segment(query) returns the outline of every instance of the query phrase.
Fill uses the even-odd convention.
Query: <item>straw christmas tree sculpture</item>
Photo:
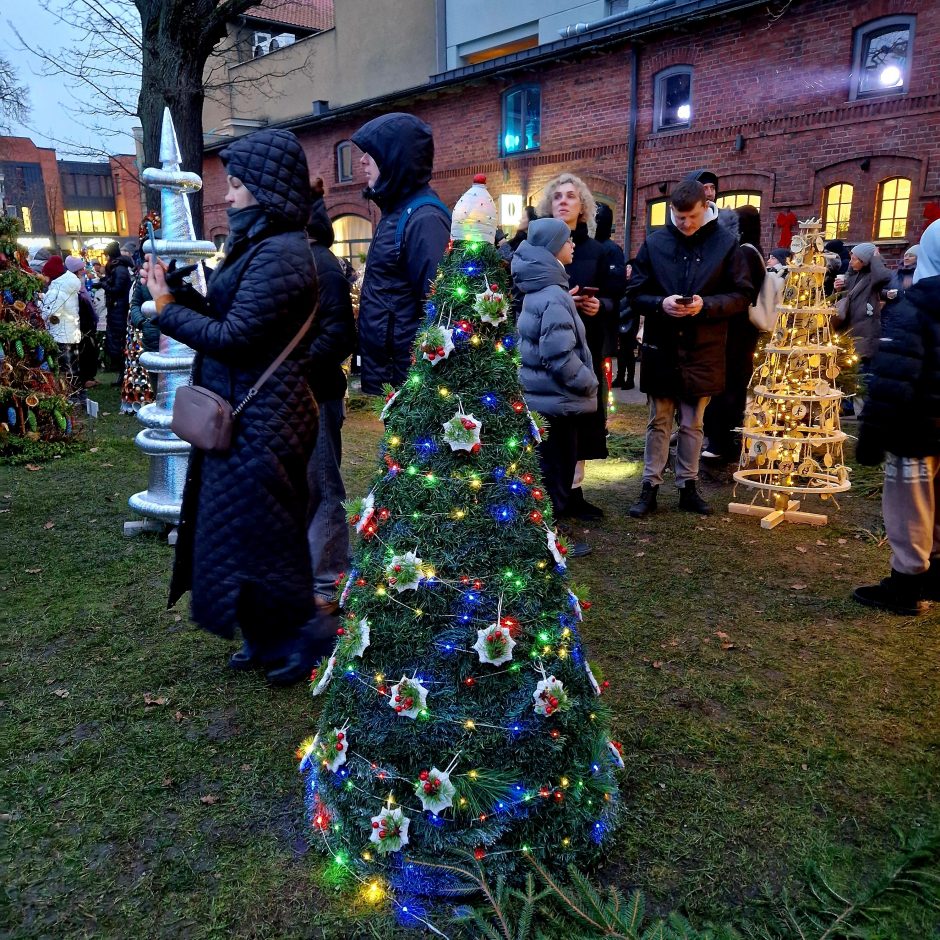
[[[70,389],[60,377],[57,359],[58,347],[46,329],[36,301],[36,294],[42,287],[42,279],[22,266],[22,254],[16,244],[20,224],[14,218],[0,218],[0,372],[0,455],[5,457],[36,458],[58,452],[62,444],[73,439],[72,407],[68,400]]]
[[[620,747],[609,740],[608,717],[578,633],[583,607],[567,585],[565,541],[556,536],[536,457],[539,431],[519,388],[508,274],[492,244],[496,209],[479,176],[455,209],[451,242],[432,287],[409,375],[401,388],[388,394],[382,413],[385,424],[379,472],[369,495],[348,504],[350,520],[362,538],[342,592],[342,627],[334,655],[313,673],[313,693],[324,698],[317,735],[300,748],[301,769],[307,774],[310,822],[315,841],[340,868],[370,882],[384,872],[400,897],[452,889],[445,864],[457,857],[514,878],[525,870],[525,854],[558,869],[572,862],[584,868],[599,856],[615,815]]]
[[[763,517],[761,523],[767,529],[785,521],[822,525],[827,521],[825,515],[800,511],[797,496],[816,495],[825,500],[851,487],[843,458],[843,443],[847,435],[840,428],[840,406],[843,393],[835,386],[842,350],[833,340],[829,321],[836,311],[825,298],[824,282],[826,267],[822,252],[824,243],[818,219],[800,223],[800,234],[793,237],[792,254],[776,325],[751,382],[752,397],[746,409],[739,469],[734,475],[735,482],[758,489],[752,504],[731,503],[728,511]]]

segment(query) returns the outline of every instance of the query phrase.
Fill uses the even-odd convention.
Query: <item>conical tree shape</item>
[[[495,249],[486,241],[453,241],[440,266],[407,381],[386,401],[380,471],[369,494],[348,507],[361,539],[342,597],[344,620],[335,655],[316,670],[312,687],[324,699],[316,737],[300,747],[301,769],[306,772],[313,841],[361,878],[384,871],[400,892],[433,893],[453,887],[426,863],[446,862],[456,852],[480,862],[490,874],[522,875],[525,852],[557,870],[572,862],[583,868],[598,859],[615,817],[619,747],[609,741],[609,717],[579,638],[580,604],[568,587],[564,545],[553,535],[550,505],[540,481],[536,428],[518,384],[515,330],[509,303],[509,276]]]
[[[73,440],[72,406],[67,399],[71,389],[60,377],[57,358],[58,346],[46,329],[34,297],[42,286],[42,278],[20,267],[16,240],[19,234],[19,221],[12,218],[0,218],[0,394],[0,455],[14,459],[40,458],[58,452],[62,444]]]

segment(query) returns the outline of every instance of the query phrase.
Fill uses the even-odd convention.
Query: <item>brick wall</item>
[[[777,20],[764,7],[699,24],[696,32],[673,30],[647,40],[639,49],[638,130],[631,254],[643,241],[648,200],[660,198],[691,169],[705,165],[718,174],[722,191],[745,189],[761,193],[764,246],[777,244],[773,221],[780,210],[791,209],[801,218],[820,215],[824,188],[836,181],[855,186],[849,243],[872,239],[874,207],[879,181],[897,175],[913,180],[906,243],[916,241],[923,229],[925,204],[940,197],[940,5],[932,0],[875,0],[852,7],[838,0],[795,0]],[[564,169],[580,174],[595,192],[615,202],[615,237],[622,241],[630,91],[630,49],[626,45],[505,77],[490,78],[390,105],[386,110],[408,110],[430,123],[436,135],[435,187],[445,201],[453,204],[477,172],[486,172],[491,193],[521,192],[534,204],[547,180]],[[905,95],[850,102],[849,88],[854,28],[879,17],[909,13],[917,16],[909,89]],[[375,219],[375,211],[358,196],[364,182],[356,165],[352,184],[337,184],[333,148],[378,111],[316,124],[300,133],[313,174],[324,177],[331,216],[350,212]],[[500,158],[501,94],[513,84],[538,81],[542,92],[541,148],[537,153]],[[684,131],[652,132],[654,77],[661,69],[680,64],[693,66],[693,125]],[[224,175],[216,157],[209,157],[204,170],[206,233],[225,232]],[[901,252],[902,244],[884,244],[883,251],[891,259]],[[744,138],[744,150],[734,150],[738,134]]]

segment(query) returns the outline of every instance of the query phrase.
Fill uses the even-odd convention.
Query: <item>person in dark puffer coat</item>
[[[556,219],[540,219],[530,223],[528,237],[516,250],[511,266],[515,287],[523,296],[522,311],[518,320],[520,367],[519,377],[529,406],[547,419],[551,431],[538,446],[546,488],[556,517],[565,514],[571,499],[572,483],[579,450],[578,438],[583,428],[582,416],[597,409],[597,381],[583,323],[568,289],[568,278],[563,264],[569,263],[574,248],[566,222]],[[586,545],[577,553],[586,554]]]
[[[862,464],[876,465],[885,459],[885,476],[882,499],[885,528],[892,551],[890,575],[877,584],[857,588],[852,596],[861,603],[908,617],[926,612],[926,601],[940,601],[940,220],[933,222],[924,233],[912,285],[884,323],[884,331],[871,364],[867,399],[862,415],[855,458]]]
[[[323,201],[322,180],[318,179],[314,191],[315,198],[306,229],[315,262],[319,302],[310,348],[309,381],[318,404],[320,421],[317,441],[308,469],[308,482],[310,490],[308,540],[312,563],[313,587],[319,618],[335,632],[339,625],[337,621],[336,582],[349,565],[349,529],[343,504],[346,493],[341,473],[342,439],[347,384],[342,365],[355,349],[356,333],[350,294],[350,285],[337,258],[329,249],[334,240],[334,231]]]
[[[307,678],[314,661],[331,650],[330,638],[317,633],[307,535],[307,467],[317,434],[317,405],[307,379],[310,344],[302,342],[266,382],[236,420],[231,448],[223,454],[193,451],[184,492],[175,563],[169,599],[171,605],[189,589],[193,620],[206,630],[230,639],[239,628],[245,644],[231,659],[232,668],[263,667],[271,683],[285,685]],[[243,400],[265,370],[287,346],[311,314],[317,297],[314,263],[304,230],[310,212],[311,194],[306,157],[295,135],[283,130],[265,130],[236,140],[219,153],[228,173],[229,232],[223,260],[210,276],[204,306],[196,296],[190,300],[195,309],[176,302],[166,285],[162,268],[147,261],[143,273],[156,303],[160,331],[196,349],[193,380],[235,404]]]
[[[124,366],[126,340],[133,266],[131,260],[121,255],[119,243],[113,240],[105,247],[104,251],[108,258],[105,268],[105,276],[103,280],[107,309],[107,323],[105,343],[105,353],[110,368],[121,373]],[[114,385],[120,385],[123,379],[120,375]]]
[[[444,205],[425,204],[413,209],[404,227],[400,249],[395,251],[396,236],[400,218],[419,199],[441,200],[429,185],[433,166],[434,147],[431,128],[410,113],[389,113],[368,122],[350,138],[364,154],[360,162],[367,176],[365,195],[383,211],[370,246],[360,298],[358,325],[361,361],[361,388],[368,394],[382,394],[385,383],[398,387],[405,379],[411,364],[412,348],[417,331],[424,318],[424,301],[450,238],[450,214]]]

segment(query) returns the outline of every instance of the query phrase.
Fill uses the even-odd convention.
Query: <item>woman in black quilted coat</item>
[[[239,628],[245,645],[229,662],[235,669],[264,668],[271,683],[287,685],[307,677],[314,661],[329,650],[329,638],[318,637],[306,529],[307,494],[306,469],[317,435],[317,403],[305,377],[310,344],[302,342],[263,386],[236,421],[232,447],[224,454],[193,451],[185,490],[170,597],[171,604],[190,589],[193,620],[206,630],[231,639]],[[297,138],[285,130],[265,130],[236,140],[219,154],[228,173],[229,233],[223,260],[210,277],[204,305],[198,295],[173,297],[159,266],[146,264],[147,285],[155,298],[160,330],[197,351],[192,380],[237,404],[308,319],[317,297],[314,268],[304,229],[310,211],[311,193],[306,158]]]

